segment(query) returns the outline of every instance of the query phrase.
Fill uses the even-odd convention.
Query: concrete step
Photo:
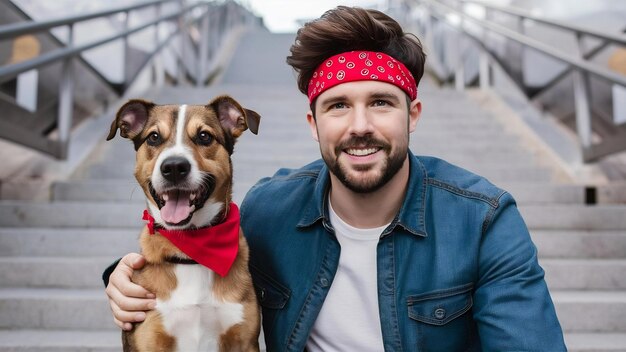
[[[141,225],[136,228],[48,228],[44,227],[30,228],[26,227],[0,228],[0,256],[6,257],[17,256],[42,256],[46,257],[65,256],[73,257],[79,254],[83,256],[105,256],[116,257],[137,250],[137,240]],[[544,259],[584,259],[588,258],[605,259],[623,259],[626,255],[626,231],[608,231],[552,230],[538,229],[531,231],[531,236],[539,251],[539,258]]]
[[[101,274],[116,258],[115,256],[100,256],[96,257],[0,257],[0,287],[96,288],[102,287]],[[612,260],[601,259],[589,260],[542,259],[540,263],[546,272],[546,281],[551,289],[570,290],[626,290],[626,259]]]
[[[101,201],[106,202],[114,201],[125,202],[131,202],[139,204],[145,204],[145,197],[143,191],[136,185],[134,180],[115,179],[111,180],[90,180],[59,182],[53,185],[51,192],[52,201],[78,201],[97,202]],[[233,201],[240,205],[247,192],[258,180],[247,177],[242,177],[237,171],[234,177],[233,197]]]
[[[5,227],[51,227],[55,228],[62,227],[103,228],[137,228],[138,232],[144,223],[141,219],[145,205],[137,203],[114,202],[100,203],[67,202],[45,203],[33,203],[14,201],[0,202],[0,226]]]
[[[88,180],[74,180],[55,183],[52,187],[51,196],[53,201],[117,201],[144,202],[145,198],[143,192],[134,180],[122,179],[108,179],[98,180],[92,179]],[[585,204],[585,186],[573,185],[561,185],[546,183],[534,183],[506,182],[498,185],[513,195],[519,204],[551,203],[576,204]],[[235,180],[235,189],[246,191],[255,183],[240,184],[239,180]]]
[[[121,333],[119,329],[104,329],[100,331],[78,330],[49,330],[0,330],[0,352],[107,352],[118,352],[122,350],[121,341]]]
[[[563,330],[567,332],[585,332],[622,333],[626,332],[626,295],[626,291],[568,291],[552,290],[551,295]]]
[[[444,133],[447,131],[455,131],[457,132],[462,131],[461,125],[468,127],[468,131],[473,131],[479,134],[486,133],[492,133],[497,139],[498,136],[509,135],[513,136],[516,141],[519,141],[519,138],[491,116],[483,114],[467,117],[457,114],[444,112],[429,116],[423,115],[412,135],[424,135],[431,131],[440,131]],[[465,134],[464,138],[471,138],[471,134]],[[481,131],[481,127],[485,127],[485,130]]]
[[[529,183],[549,183],[557,176],[550,168],[531,166],[530,156],[526,156],[526,160],[521,159],[505,164],[497,160],[502,157],[498,155],[485,159],[477,159],[473,157],[464,157],[454,153],[447,159],[468,170],[500,183],[524,182]],[[255,183],[259,178],[272,175],[280,168],[299,168],[316,159],[317,155],[313,158],[304,157],[298,158],[292,157],[286,158],[274,157],[260,157],[253,159],[244,156],[234,159],[234,175],[243,177],[244,182]],[[100,164],[94,165],[75,178],[79,180],[92,180],[97,181],[114,180],[121,180],[120,185],[128,195],[125,199],[132,199],[134,191],[140,189],[134,188],[134,164],[127,164],[119,163],[116,167],[109,164]],[[63,185],[69,182],[60,182],[55,184],[52,190],[55,199],[64,199],[56,196],[60,193],[66,192],[71,186]],[[105,189],[94,189],[91,193],[105,194]],[[88,197],[81,197],[82,200]]]
[[[509,134],[517,141],[518,137],[505,131],[505,127],[498,123],[493,119],[487,116],[475,119],[457,118],[444,118],[447,116],[451,117],[453,115],[442,115],[444,116],[433,118],[431,117],[420,120],[417,125],[416,133],[421,133],[426,131],[430,134],[445,136],[445,134],[450,133],[455,134],[463,131],[470,132],[472,136],[476,133],[477,135],[490,134],[496,137]],[[280,124],[268,122],[267,126],[262,116],[258,137],[245,134],[240,138],[254,140],[263,138],[269,135],[282,136],[289,136],[294,134],[310,136],[309,126],[302,115],[302,120],[296,120],[289,123],[280,123]]]
[[[551,290],[621,290],[626,292],[626,257],[626,253],[623,259],[557,259],[544,259],[540,260],[540,265],[545,269],[546,281]]]
[[[418,126],[418,130],[411,134],[410,139],[416,141],[420,145],[443,146],[452,147],[456,145],[479,145],[484,147],[488,144],[492,149],[503,148],[521,148],[519,138],[515,135],[502,131],[501,127],[489,123],[471,124],[467,126],[457,126],[453,123],[431,123],[430,125]],[[311,136],[308,125],[298,124],[291,126],[282,126],[278,128],[272,128],[264,126],[262,121],[258,136],[244,134],[237,142],[236,150],[240,150],[241,145],[262,147],[267,153],[280,151],[282,147],[300,145],[304,147],[314,147],[317,151],[317,144]],[[104,152],[102,157],[106,160],[113,160],[117,158],[123,158],[134,159],[134,153],[132,145],[125,140],[114,140],[110,146],[107,144],[101,145]]]
[[[422,135],[416,135],[410,141],[410,147],[417,155],[430,155],[435,152],[457,153],[461,156],[470,157],[480,160],[490,160],[490,156],[498,156],[505,155],[509,157],[508,161],[515,162],[519,155],[533,155],[528,150],[511,142],[512,137],[508,136],[491,137],[487,139],[462,138],[445,134],[439,135],[427,131]],[[319,157],[319,146],[310,136],[308,132],[299,138],[290,134],[279,136],[258,136],[258,138],[243,138],[236,144],[233,160],[251,161],[270,158],[271,159],[287,161],[293,158],[302,160],[305,164]],[[130,144],[119,145],[109,148],[104,148],[90,161],[93,165],[101,163],[108,165],[135,164],[135,154]]]
[[[430,155],[439,157],[445,159],[452,155],[460,157],[465,156],[469,156],[480,157],[484,160],[488,160],[493,156],[499,156],[503,154],[511,156],[511,160],[515,155],[515,153],[531,153],[518,145],[513,144],[499,145],[487,140],[467,140],[451,137],[437,143],[423,143],[418,137],[412,139],[409,143],[410,148],[416,155]]]
[[[128,179],[100,180],[81,180],[57,182],[52,185],[51,194],[52,201],[113,201],[136,202],[145,203],[145,196],[143,191],[131,175]]]
[[[112,256],[104,257],[0,257],[0,288],[14,287],[45,288],[103,288],[103,283],[101,279],[101,274],[116,258]]]
[[[490,179],[501,181],[518,182],[547,182],[553,180],[553,175],[551,170],[532,166],[500,165],[487,164],[487,165],[474,164],[468,166],[469,171],[480,174]],[[249,176],[251,180],[255,180],[262,176],[268,176],[274,174],[280,167],[296,167],[299,165],[303,165],[312,159],[303,160],[300,162],[289,161],[293,164],[289,165],[283,160],[269,160],[259,161],[252,163],[237,163],[234,167],[234,173]],[[135,164],[120,164],[115,166],[99,164],[90,168],[86,177],[89,179],[101,180],[106,179],[123,179],[127,180],[133,175]]]
[[[5,288],[0,290],[0,329],[77,329],[94,330],[111,329],[113,323],[103,289],[47,289]],[[626,320],[622,318],[626,313],[626,291],[609,292],[605,291],[565,291],[553,290],[552,295],[560,321],[564,330],[568,332],[626,332]]]
[[[554,230],[539,229],[531,230],[531,236],[538,249],[540,259],[553,259],[557,258],[570,259],[587,259],[591,258],[602,259],[624,259],[626,256],[626,231],[622,230],[609,231],[591,230],[587,231],[581,230],[570,230],[570,231],[558,229]]]
[[[458,151],[439,151],[443,154],[420,154],[425,155],[435,156],[440,158],[444,157],[443,153],[445,153],[445,160],[450,163],[466,168],[470,168],[471,166],[476,164],[481,165],[514,165],[519,167],[524,166],[536,165],[537,157],[525,150],[520,150],[516,151],[511,151],[508,153],[498,153],[478,154],[459,153]],[[431,147],[419,147],[427,151]]]
[[[569,352],[626,352],[626,333],[566,333],[564,337]]]
[[[104,228],[139,228],[144,224],[141,219],[144,208],[143,204],[135,202],[74,202],[34,203],[15,201],[0,202],[0,227],[63,227]],[[569,205],[521,205],[520,210],[529,228],[534,229],[605,230],[626,230],[626,205],[601,205],[591,206]]]
[[[626,230],[626,205],[601,205],[589,206],[567,205],[521,205],[519,208],[529,228],[534,229],[589,230]]]
[[[82,289],[0,288],[0,329],[60,329],[103,330],[110,329],[115,327],[107,299],[103,288]]]
[[[497,185],[510,193],[515,199],[518,204],[585,204],[585,187],[580,185],[566,184],[534,183],[522,182],[506,182]]]
[[[19,257],[23,256],[30,257],[38,256],[45,257],[90,257],[107,256],[111,258],[115,258],[132,251],[138,251],[138,238],[140,231],[140,227],[134,228],[52,228],[42,227],[40,228],[0,228],[0,257]]]

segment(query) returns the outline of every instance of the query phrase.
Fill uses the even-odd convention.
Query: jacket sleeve
[[[110,265],[105,269],[102,275],[102,279],[105,287],[108,286],[109,278],[110,276],[117,266],[121,259],[122,258],[118,259]]]
[[[492,209],[483,223],[483,236],[481,241],[479,259],[479,278],[474,297],[474,318],[477,323],[483,351],[566,351],[562,332],[544,277],[544,271],[538,264],[536,248],[532,242],[527,228],[512,198],[507,192],[500,197],[498,207]]]

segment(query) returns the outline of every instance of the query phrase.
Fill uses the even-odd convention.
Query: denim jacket
[[[381,235],[377,249],[378,300],[385,351],[566,351],[562,333],[544,278],[544,273],[537,260],[537,251],[512,197],[483,178],[436,158],[415,156],[409,152],[410,178],[404,202],[398,214]],[[330,183],[328,168],[319,160],[297,170],[280,169],[273,177],[263,179],[250,190],[241,206],[242,226],[251,249],[250,266],[257,295],[262,307],[263,327],[268,351],[303,351],[311,330],[335,275],[341,250],[329,220],[327,204]]]

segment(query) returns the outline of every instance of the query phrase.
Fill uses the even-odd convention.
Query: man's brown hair
[[[299,90],[307,95],[308,84],[316,68],[326,59],[334,55],[348,51],[359,50],[382,52],[403,63],[412,74],[418,84],[424,72],[425,55],[420,42],[415,35],[404,32],[399,23],[387,15],[377,10],[354,7],[340,6],[323,14],[320,18],[307,23],[298,30],[295,42],[290,49],[291,55],[287,57],[287,63],[294,68],[298,75],[297,81]]]

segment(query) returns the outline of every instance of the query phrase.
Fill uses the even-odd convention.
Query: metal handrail
[[[201,6],[206,6],[206,4],[200,3],[188,6],[174,13],[162,16],[154,20],[124,31],[115,35],[79,46],[72,46],[52,51],[41,55],[29,60],[1,67],[0,68],[0,80],[5,79],[30,70],[36,68],[64,59],[74,56],[80,53],[113,41],[121,39],[161,22],[177,17],[194,9]],[[76,22],[70,22],[60,21],[58,26],[72,24]],[[199,20],[199,18],[196,18],[185,25],[190,24]],[[156,4],[173,0],[155,1]],[[85,16],[89,19],[94,18],[93,16]],[[55,25],[50,27],[46,27],[47,29],[56,27]]]
[[[103,17],[107,17],[115,14],[127,12],[160,4],[174,1],[176,0],[150,0],[138,4],[100,11],[79,15],[35,22],[22,22],[9,24],[0,26],[0,40],[11,38],[16,36],[38,32],[66,25],[71,25],[93,19]]]
[[[121,84],[106,81],[117,95],[123,94],[144,67],[176,36],[185,31],[196,22],[202,21],[202,36],[197,50],[193,50],[197,67],[194,74],[189,75],[188,69],[181,58],[177,63],[177,81],[183,81],[187,78],[199,85],[204,83],[208,73],[207,68],[210,52],[215,44],[209,40],[210,31],[209,18],[216,1],[199,1],[186,7],[180,0],[152,0],[133,5],[80,15],[37,22],[25,22],[0,26],[0,40],[15,38],[21,35],[47,31],[57,27],[65,26],[69,29],[68,38],[64,46],[23,61],[0,66],[0,80],[6,80],[39,69],[56,62],[62,62],[59,85],[57,124],[57,133],[54,140],[28,135],[20,130],[20,136],[29,140],[24,142],[13,134],[4,133],[3,137],[29,146],[62,159],[68,157],[70,133],[72,124],[74,105],[73,97],[74,85],[72,62],[81,57],[81,53],[118,40],[124,40],[123,56],[128,59],[129,45],[128,40],[131,35],[151,27],[155,27],[155,47],[142,62],[139,70],[131,73],[125,68]],[[125,24],[119,33],[78,45],[74,44],[74,24],[118,14],[126,14]],[[250,12],[243,16],[236,15],[241,6],[231,7],[231,1],[219,2],[221,10],[226,11],[225,22],[219,21],[210,23],[218,23],[220,34],[232,26],[249,24]],[[138,10],[150,7],[155,9],[154,19],[130,28],[128,24],[131,11]],[[159,36],[158,28],[161,23],[176,20],[177,28],[163,37]],[[162,15],[162,5],[168,3],[181,4],[174,10]],[[182,55],[185,55],[186,39],[180,34]],[[193,11],[199,8],[205,9],[199,12]]]
[[[576,67],[585,71],[591,73],[612,83],[616,83],[626,87],[626,77],[604,68],[595,65],[578,58],[572,58],[570,54],[564,53],[544,43],[526,36],[504,26],[488,22],[469,15],[451,6],[430,0],[424,0],[434,6],[444,7],[449,11],[480,26],[488,29],[495,33],[502,35],[523,45],[540,51],[552,57]]]
[[[534,15],[522,10],[493,4],[489,4],[483,1],[477,0],[459,0],[460,2],[465,3],[477,4],[485,8],[494,10],[521,18],[527,19],[553,27],[569,31],[574,32],[578,35],[586,35],[591,36],[611,42],[615,44],[626,45],[626,35],[618,35],[610,33],[603,33],[590,28],[584,28],[560,21],[546,18]]]
[[[591,114],[589,84],[589,75],[593,75],[615,85],[626,87],[626,76],[614,72],[585,60],[584,54],[580,48],[582,37],[586,35],[592,36],[621,45],[626,44],[626,36],[602,34],[562,23],[545,19],[516,10],[506,8],[506,14],[518,16],[522,19],[526,18],[530,20],[537,21],[562,29],[570,30],[576,34],[579,46],[577,55],[573,57],[544,43],[501,25],[477,18],[466,13],[462,7],[464,3],[479,4],[497,11],[504,9],[494,5],[488,5],[481,1],[471,0],[458,0],[459,7],[455,7],[437,0],[421,0],[427,7],[433,10],[438,10],[443,14],[438,16],[433,15],[447,22],[446,14],[454,14],[460,18],[460,24],[449,24],[453,27],[474,39],[480,41],[485,38],[478,38],[469,31],[464,29],[466,21],[477,25],[487,31],[492,32],[549,56],[569,65],[570,69],[574,68],[574,85],[576,120],[576,128],[582,149],[582,159],[587,162],[615,151],[626,149],[626,132],[620,133],[618,138],[610,138],[609,143],[597,144],[592,144]],[[489,55],[483,55],[489,52],[487,47],[480,45],[483,52],[480,59],[480,76],[481,88],[488,86],[489,64]],[[464,84],[464,75],[461,61],[457,60],[455,78],[457,89],[462,89]]]

